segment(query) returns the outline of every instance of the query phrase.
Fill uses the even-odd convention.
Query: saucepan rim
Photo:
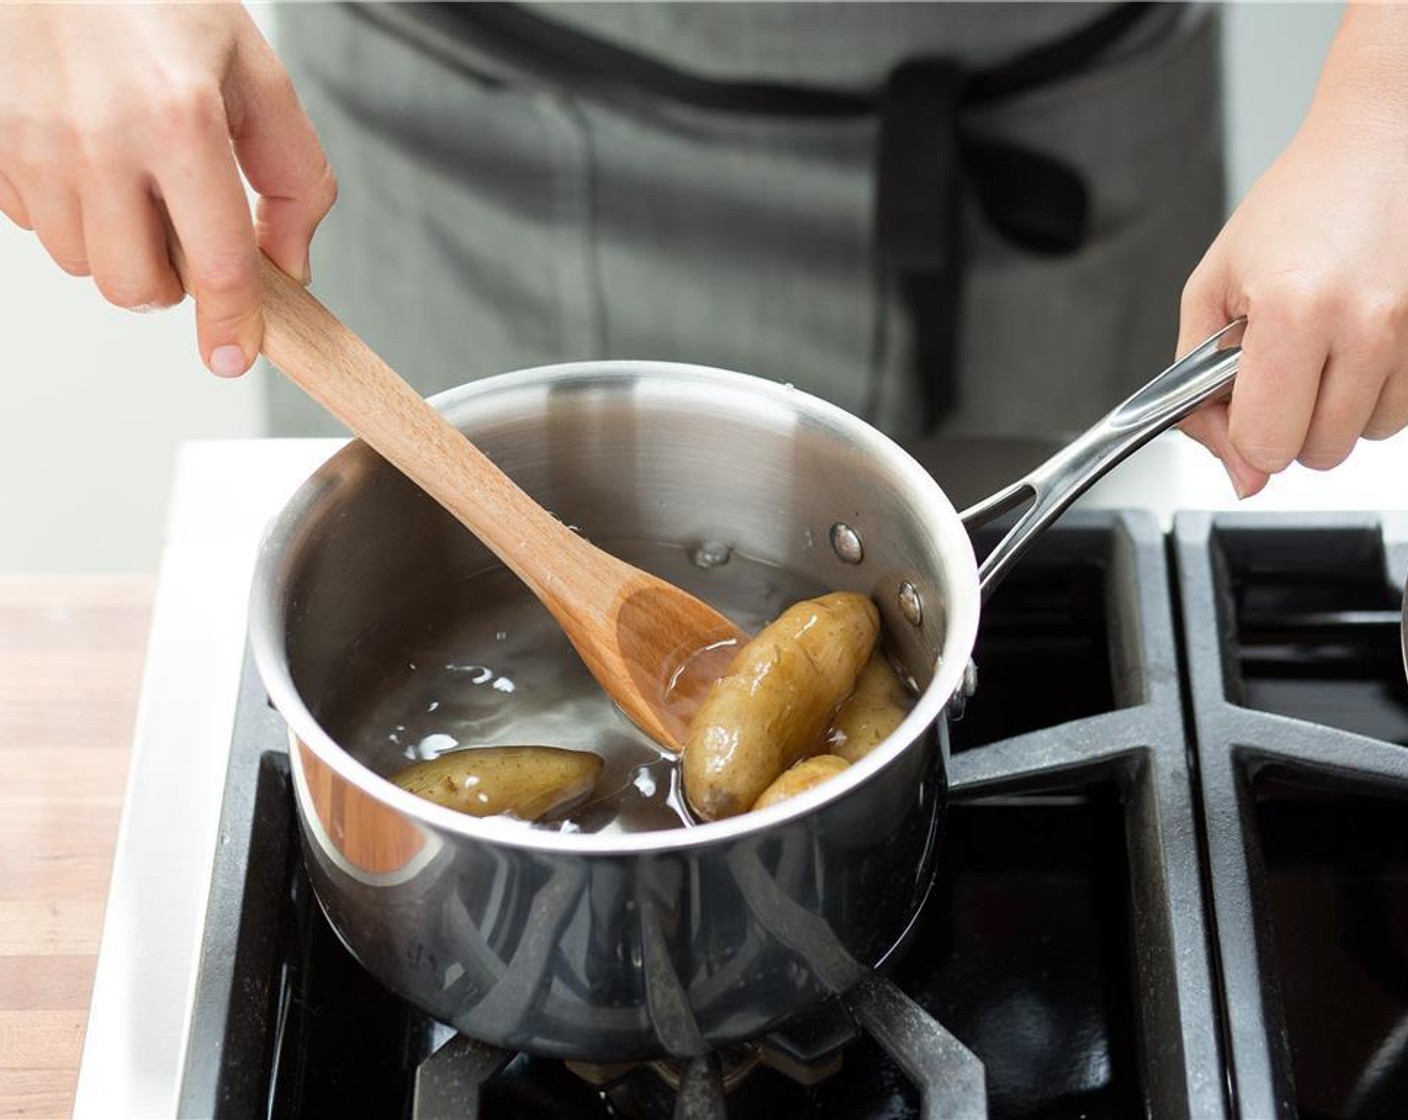
[[[343,779],[405,817],[442,834],[530,851],[563,855],[630,856],[707,847],[762,833],[847,796],[876,777],[905,752],[917,748],[959,688],[976,640],[980,608],[978,573],[971,542],[955,508],[931,475],[891,439],[845,410],[788,384],[712,367],[659,361],[603,360],[531,367],[470,382],[429,398],[435,407],[447,412],[477,397],[585,376],[600,382],[641,380],[697,386],[704,384],[759,395],[764,401],[787,408],[829,431],[843,432],[855,450],[879,460],[887,474],[912,495],[912,503],[935,534],[935,547],[951,590],[945,605],[945,629],[933,678],[901,725],[873,752],[824,784],[766,809],[688,827],[620,834],[563,833],[533,828],[520,822],[475,817],[445,808],[405,791],[358,760],[325,731],[298,693],[285,652],[283,594],[278,569],[302,522],[319,501],[339,458],[351,454],[355,441],[335,453],[304,482],[266,529],[257,561],[249,611],[253,657],[269,696],[296,738]]]

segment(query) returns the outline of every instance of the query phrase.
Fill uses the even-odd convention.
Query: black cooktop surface
[[[1014,571],[986,608],[976,651],[980,688],[951,736],[951,796],[937,881],[908,949],[887,978],[981,1061],[984,1088],[962,1103],[920,1083],[947,1077],[941,1060],[917,1071],[864,1028],[842,1000],[775,1038],[709,1059],[701,1094],[679,1068],[593,1069],[479,1048],[401,1002],[359,967],[324,920],[303,871],[281,724],[251,672],[245,673],[181,1103],[183,1115],[581,1117],[679,1116],[896,1118],[950,1115],[1037,1118],[1282,1116],[1362,1118],[1408,1115],[1408,813],[1408,694],[1397,653],[1397,597],[1408,553],[1375,519],[1184,515],[1168,540],[1145,514],[1068,515]]]

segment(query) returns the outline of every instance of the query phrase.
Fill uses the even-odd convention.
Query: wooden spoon
[[[710,683],[725,671],[735,649],[748,636],[716,610],[680,589],[596,548],[539,506],[318,300],[261,254],[265,328],[262,352],[275,366],[458,519],[519,576],[552,613],[600,685],[641,729],[663,745],[679,751],[692,717]]]

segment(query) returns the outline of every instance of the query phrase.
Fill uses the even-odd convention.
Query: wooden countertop
[[[67,1117],[71,1112],[125,781],[154,587],[152,577],[0,577],[0,1117]]]

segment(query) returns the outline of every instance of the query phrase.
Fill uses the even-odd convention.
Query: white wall
[[[1230,197],[1233,202],[1242,197],[1293,134],[1308,107],[1323,59],[1343,10],[1343,3],[1235,3],[1226,8],[1224,51]]]
[[[174,447],[182,438],[258,435],[261,429],[261,387],[256,377],[223,384],[204,372],[196,357],[189,308],[140,318],[106,305],[87,281],[68,279],[49,263],[32,236],[5,225],[0,234],[0,326],[4,357],[0,364],[0,571],[138,571],[155,569]],[[1306,104],[1341,6],[1318,4],[1237,5],[1229,12],[1227,50],[1231,170],[1234,198],[1241,194],[1291,134]]]
[[[222,382],[205,371],[196,354],[191,306],[141,317],[106,304],[91,283],[70,278],[54,267],[33,236],[5,223],[0,232],[0,303],[5,355],[0,364],[0,571],[135,571],[155,568],[174,448],[181,439],[203,436],[246,436],[260,432],[261,392],[256,381]]]

